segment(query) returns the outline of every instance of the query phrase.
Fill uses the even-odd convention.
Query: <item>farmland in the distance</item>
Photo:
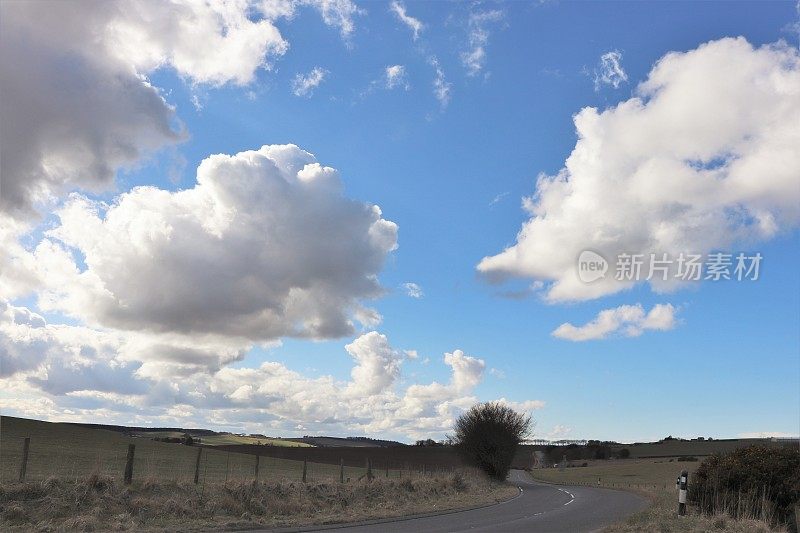
[[[240,435],[229,433],[217,433],[195,437],[195,441],[206,446],[235,445],[258,445],[292,447],[308,447],[312,445],[295,440],[284,439],[269,437],[261,437],[244,435]],[[146,431],[139,432],[135,431],[131,433],[137,437],[149,439],[162,438],[180,439],[184,436],[186,432],[176,431]]]
[[[578,466],[561,469],[557,468],[534,469],[530,472],[535,479],[548,482],[570,484],[586,484],[624,488],[656,488],[661,489],[674,487],[676,477],[684,468],[691,473],[701,464],[697,461],[678,461],[674,458],[663,458],[661,459],[635,459],[590,461],[586,467]]]

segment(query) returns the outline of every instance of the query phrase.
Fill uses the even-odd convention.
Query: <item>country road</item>
[[[628,515],[643,509],[648,505],[645,499],[631,493],[613,490],[579,486],[556,486],[535,482],[523,470],[511,472],[510,481],[521,487],[520,495],[511,500],[492,506],[466,511],[417,518],[367,523],[358,525],[336,525],[313,528],[280,529],[276,531],[334,531],[338,533],[365,533],[372,532],[389,533],[402,532],[425,533],[476,532],[545,532],[549,533],[595,531]]]

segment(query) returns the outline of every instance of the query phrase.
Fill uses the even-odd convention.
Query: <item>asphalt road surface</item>
[[[358,525],[343,525],[281,531],[315,531],[328,530],[340,533],[366,533],[371,532],[388,533],[403,532],[426,533],[477,532],[529,532],[566,533],[595,531],[647,507],[648,503],[644,498],[628,492],[580,486],[555,486],[535,482],[523,471],[512,471],[509,480],[519,486],[521,493],[514,499],[492,506],[471,510],[433,516]]]

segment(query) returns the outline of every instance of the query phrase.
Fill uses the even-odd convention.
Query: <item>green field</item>
[[[700,462],[678,462],[675,458],[671,463],[667,457],[659,459],[638,459],[590,461],[587,467],[578,466],[566,468],[563,471],[557,468],[533,469],[530,474],[536,479],[552,483],[596,485],[619,488],[632,488],[668,490],[674,489],[676,478],[684,468],[691,473],[699,466]]]
[[[197,455],[201,449],[200,482],[254,479],[256,455],[220,451],[206,447],[202,448],[153,441],[148,438],[128,437],[118,432],[85,428],[69,424],[53,423],[3,416],[0,420],[0,482],[17,481],[19,473],[24,437],[30,437],[30,446],[27,473],[27,480],[44,479],[51,476],[69,479],[83,478],[95,472],[121,479],[124,472],[128,444],[135,444],[134,479],[170,480],[185,481],[193,480]],[[303,461],[261,456],[259,460],[259,480],[302,479]],[[339,479],[338,465],[307,463],[307,480]],[[365,474],[365,468],[345,467],[345,477],[357,478]],[[396,477],[400,472],[390,472]]]

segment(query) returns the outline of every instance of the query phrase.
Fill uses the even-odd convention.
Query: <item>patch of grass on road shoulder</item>
[[[32,483],[0,485],[0,527],[3,531],[104,530],[190,530],[293,526],[357,521],[471,507],[505,501],[518,493],[512,485],[493,483],[480,473],[457,472],[437,477],[390,479],[345,483],[330,482],[302,483],[294,481],[259,483],[242,481],[199,485],[177,482],[137,482],[127,487],[107,476],[94,475],[80,481],[64,481],[53,478]]]

